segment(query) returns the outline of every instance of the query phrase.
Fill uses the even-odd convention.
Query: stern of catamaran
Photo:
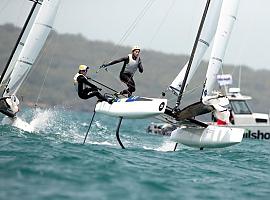
[[[17,97],[13,95],[9,97],[4,97],[0,98],[0,112],[9,117],[13,118],[15,117],[17,112],[19,111],[19,106],[18,108],[19,102],[19,101]]]

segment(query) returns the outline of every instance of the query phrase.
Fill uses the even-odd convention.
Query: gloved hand
[[[100,68],[106,68],[107,66],[107,64],[103,64],[98,68],[102,69]]]

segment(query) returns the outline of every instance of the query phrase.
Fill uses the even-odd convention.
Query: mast
[[[195,41],[191,54],[188,64],[184,79],[182,84],[181,87],[176,104],[173,110],[175,111],[179,109],[179,107],[186,84],[189,73],[193,60],[196,50],[200,37],[202,29],[203,29],[204,22],[207,15],[208,10],[211,0],[207,0],[203,15],[201,20],[197,35]]]
[[[9,58],[1,75],[0,79],[0,83],[1,85],[2,83],[3,79],[8,68],[15,53],[17,49],[20,44],[23,45],[25,44],[20,43],[23,36],[30,20],[31,20],[33,14],[36,8],[37,4],[40,4],[41,6],[41,2],[38,1],[40,0],[30,0],[28,1],[32,1],[34,2],[31,9],[25,22],[22,29],[16,42],[14,48],[13,48]],[[0,88],[1,86],[0,84]]]

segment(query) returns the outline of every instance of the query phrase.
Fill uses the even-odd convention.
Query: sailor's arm
[[[124,57],[123,57],[112,61],[106,64],[101,65],[104,67],[108,67],[108,66],[116,64],[122,62],[127,62],[129,58],[128,56]]]
[[[141,59],[139,59],[138,68],[140,73],[143,73],[143,65],[142,67]]]
[[[84,76],[80,76],[77,78],[78,82],[81,82],[89,86],[94,89],[98,90],[98,87],[93,84],[87,80]]]

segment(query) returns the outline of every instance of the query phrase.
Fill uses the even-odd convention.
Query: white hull
[[[171,133],[170,139],[175,142],[180,143],[187,146],[198,148],[221,148],[231,146],[237,144],[241,142],[243,137],[244,129],[226,127],[210,125],[206,128],[194,127],[184,127],[178,128]]]
[[[127,98],[119,99],[111,104],[105,101],[99,102],[96,105],[95,112],[100,113],[107,115],[116,117],[131,118],[146,118],[155,116],[164,113],[167,103],[167,99],[162,99],[148,98],[142,97],[135,96]]]

